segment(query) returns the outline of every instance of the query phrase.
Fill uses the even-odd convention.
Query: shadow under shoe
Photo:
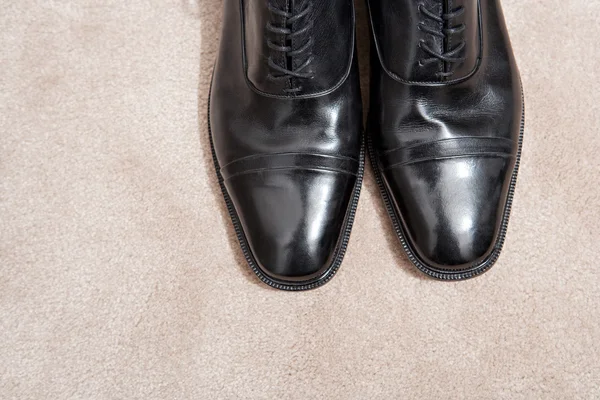
[[[508,154],[504,156],[463,157],[417,162],[390,168],[384,171],[385,181],[394,198],[394,205],[401,219],[407,242],[422,267],[435,273],[461,273],[483,268],[486,263],[493,264],[492,256],[501,230],[503,212],[507,197],[510,178],[514,165],[514,157]]]
[[[279,283],[298,285],[328,277],[336,260],[356,179],[355,175],[336,171],[292,168],[249,172],[233,176],[226,180],[225,184],[236,209],[253,257],[262,273]]]

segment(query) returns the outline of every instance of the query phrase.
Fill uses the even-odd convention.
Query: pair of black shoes
[[[218,178],[243,251],[250,266],[262,281],[277,288],[291,290],[311,289],[328,281],[340,266],[347,244],[358,200],[364,170],[365,148],[355,37],[354,0],[225,0],[221,43],[213,77],[209,109],[210,136]],[[505,236],[522,140],[523,110],[520,80],[508,37],[499,0],[368,0],[372,32],[371,93],[366,145],[385,204],[401,242],[411,261],[427,275],[446,280],[466,279],[486,271],[497,259]]]

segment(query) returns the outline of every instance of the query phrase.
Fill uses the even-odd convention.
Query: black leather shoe
[[[421,271],[440,279],[466,279],[486,271],[498,258],[505,236],[520,157],[523,126],[523,107],[520,79],[509,40],[499,0],[368,0],[373,35],[369,150],[380,189],[396,231],[410,259]]]
[[[220,48],[215,66],[209,105],[209,128],[218,178],[243,251],[250,266],[262,281],[276,288],[288,290],[312,289],[328,281],[340,266],[347,244],[359,195],[363,172],[364,150],[362,135],[362,107],[355,47],[354,9],[352,0],[225,0]]]

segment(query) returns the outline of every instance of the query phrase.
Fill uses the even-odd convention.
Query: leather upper
[[[214,147],[221,173],[256,264],[267,276],[287,282],[305,281],[323,276],[335,261],[346,225],[349,205],[357,182],[361,144],[362,108],[354,46],[354,14],[352,1],[312,1],[313,10],[309,18],[314,26],[304,33],[315,38],[310,66],[312,79],[290,78],[292,86],[302,86],[302,91],[286,92],[290,85],[290,80],[269,81],[266,76],[274,72],[265,60],[278,54],[264,44],[269,39],[276,41],[266,27],[269,22],[278,27],[287,25],[267,8],[267,1],[225,0],[223,27],[219,52],[214,71],[210,102],[210,123]],[[287,10],[278,1],[274,4],[282,15],[296,15],[311,1],[295,0]],[[294,70],[295,56],[285,56],[285,68]],[[298,46],[302,46],[303,38],[296,36]],[[307,23],[298,19],[295,23]]]
[[[467,2],[434,0],[421,2],[431,9],[455,9],[459,4],[465,8],[460,21],[448,21],[453,25],[465,23],[464,38],[454,37],[466,42],[464,63],[455,66],[454,74],[434,84],[430,82],[441,65],[420,67],[417,62],[423,55],[417,50],[424,33],[415,30],[417,1],[408,0],[392,1],[370,0],[370,7],[374,36],[380,50],[372,59],[370,131],[384,183],[393,197],[394,207],[399,215],[410,246],[424,264],[441,271],[463,271],[481,264],[490,256],[498,239],[509,190],[509,184],[516,160],[522,115],[522,102],[520,80],[498,0],[483,0]],[[402,79],[417,81],[409,84]],[[393,70],[402,80],[389,72]]]

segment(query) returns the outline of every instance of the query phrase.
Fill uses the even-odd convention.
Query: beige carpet
[[[209,78],[220,31],[221,0],[134,0],[4,0],[0,20],[0,399],[600,399],[600,270],[597,254],[600,242],[600,45],[600,2],[587,0],[505,0],[504,7],[525,86],[527,119],[523,161],[505,250],[497,265],[482,277],[462,283],[443,283],[424,278],[409,264],[392,232],[370,170],[367,176],[345,262],[334,280],[319,290],[301,293],[280,292],[260,284],[245,264],[216,182],[207,139],[205,110]],[[367,41],[362,0],[359,6],[362,69],[366,78]]]

